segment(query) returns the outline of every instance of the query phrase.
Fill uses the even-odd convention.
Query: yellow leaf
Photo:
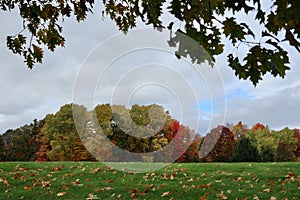
[[[270,191],[270,189],[264,189],[263,191],[267,193],[271,192]]]
[[[171,173],[170,180],[174,180],[174,177]]]

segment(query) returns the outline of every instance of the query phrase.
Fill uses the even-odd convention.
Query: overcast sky
[[[130,104],[147,104],[155,102],[170,110],[171,114],[193,128],[195,122],[200,123],[199,131],[203,131],[218,124],[227,123],[235,124],[240,120],[250,127],[258,122],[269,125],[273,129],[279,129],[287,126],[292,128],[300,126],[299,108],[300,98],[300,81],[299,54],[293,49],[289,49],[292,70],[288,71],[285,79],[277,78],[267,75],[256,88],[248,81],[238,80],[228,66],[225,55],[218,56],[214,69],[206,65],[196,69],[185,61],[176,59],[174,55],[159,45],[165,46],[160,39],[166,38],[166,32],[161,35],[149,34],[149,30],[131,33],[128,37],[123,37],[112,22],[107,19],[103,20],[100,14],[89,15],[85,22],[78,23],[73,19],[68,19],[63,23],[66,42],[66,48],[59,48],[53,53],[45,52],[44,63],[30,70],[25,65],[21,57],[13,54],[6,48],[6,36],[18,33],[22,25],[17,13],[6,13],[0,12],[0,45],[0,91],[2,95],[0,101],[0,134],[8,129],[15,128],[31,122],[35,119],[43,119],[47,113],[56,113],[62,105],[73,102],[73,90],[81,90],[77,83],[84,80],[76,79],[86,68],[98,70],[95,76],[89,71],[93,81],[93,104],[106,102]],[[134,42],[133,38],[143,36],[146,42]],[[128,54],[117,53],[119,49],[130,50]],[[143,48],[153,42],[154,49]],[[129,47],[132,43],[134,48],[142,48],[134,52]],[[226,48],[227,52],[233,50]]]

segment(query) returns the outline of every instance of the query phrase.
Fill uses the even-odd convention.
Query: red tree
[[[215,128],[203,138],[202,145],[200,149],[200,154],[202,157],[202,161],[208,162],[210,161],[215,162],[230,161],[234,151],[235,143],[234,136],[233,134],[227,127],[223,126],[219,126]]]
[[[263,124],[257,123],[252,127],[253,132],[254,131],[255,131],[259,129],[263,130],[264,128],[265,130],[265,126]]]

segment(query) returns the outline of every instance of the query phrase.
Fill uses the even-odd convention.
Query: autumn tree
[[[191,136],[194,138],[192,142],[188,148],[185,153],[186,155],[186,162],[199,162],[200,160],[199,151],[200,153],[201,136],[198,134],[193,135],[195,136]]]
[[[296,156],[295,155],[293,151],[294,147],[295,146],[289,146],[291,145],[284,141],[280,141],[278,145],[276,151],[276,155],[275,160],[279,162],[281,162],[294,161]]]
[[[201,146],[200,149],[200,156],[202,161],[208,162],[213,161],[213,162],[226,161],[230,161],[234,151],[235,142],[233,133],[226,127],[224,126],[219,126],[217,127],[212,129],[202,140]]]
[[[248,127],[245,125],[244,125],[240,120],[237,124],[232,127],[232,131],[234,135],[235,139],[243,138],[247,132],[248,131]]]
[[[0,159],[4,161],[34,161],[38,158],[36,153],[40,145],[40,143],[38,139],[38,135],[40,126],[40,121],[39,121],[35,119],[31,124],[27,124],[13,130],[13,129],[8,130],[1,136],[0,141],[1,147]]]
[[[185,161],[186,156],[184,153],[192,141],[191,131],[186,127],[182,125],[171,117],[168,112],[162,106],[154,104],[148,105],[134,105],[129,109],[122,105],[115,105],[103,104],[95,107],[95,112],[100,129],[109,142],[107,141],[98,147],[112,143],[111,147],[102,148],[103,155],[110,155],[112,159],[110,160],[118,161],[131,160],[140,161],[147,160],[159,162],[170,162],[176,160],[181,162]],[[143,155],[146,153],[153,153],[151,157]],[[167,145],[169,148],[164,149]],[[95,129],[96,135],[98,131]]]
[[[51,150],[47,152],[47,156],[50,160],[57,161],[61,160],[68,161],[89,160],[94,158],[90,154],[85,148],[80,139],[75,126],[73,116],[72,108],[72,104],[68,104],[61,107],[59,111],[55,114],[50,114],[45,117],[44,122],[43,128],[41,130],[41,135],[42,133],[44,143],[49,143]],[[40,151],[43,151],[44,146],[40,146]]]
[[[267,125],[266,127],[262,129],[263,128],[252,129],[248,131],[247,136],[251,141],[252,143],[258,150],[262,161],[272,161],[279,160],[277,161],[288,159],[287,157],[283,159],[284,155],[289,155],[294,154],[294,152],[296,148],[296,142],[297,142],[294,136],[294,132],[291,130],[287,128],[285,128],[279,131],[272,131]],[[282,152],[282,150],[289,151],[287,152]],[[293,157],[295,156],[289,156],[289,159]],[[280,143],[280,147],[278,147],[279,145]]]
[[[295,129],[293,130],[294,132],[294,137],[296,140],[296,145],[295,154],[298,159],[300,156],[300,130],[299,129]]]
[[[300,18],[298,14],[300,10],[299,2],[295,0],[273,0],[268,4],[260,0],[232,1],[215,0],[207,1],[197,0],[193,1],[173,0],[169,1],[161,0],[154,0],[150,1],[142,0],[119,1],[103,0],[102,15],[110,17],[121,31],[125,33],[136,26],[140,22],[159,30],[166,27],[174,33],[170,36],[169,45],[179,47],[175,53],[177,57],[190,57],[193,62],[201,63],[206,60],[212,64],[216,56],[224,52],[224,42],[220,39],[224,36],[230,40],[230,45],[237,49],[243,45],[249,52],[239,57],[237,51],[228,53],[228,63],[239,79],[250,79],[255,86],[262,78],[268,72],[274,76],[284,77],[289,68],[289,57],[285,47],[289,45],[300,51]],[[59,46],[65,46],[65,39],[63,35],[63,19],[74,16],[78,22],[85,20],[88,14],[93,12],[95,0],[81,1],[67,1],[63,0],[55,1],[27,1],[0,1],[0,9],[4,11],[18,10],[20,16],[23,22],[20,33],[7,37],[7,47],[14,53],[23,56],[28,67],[32,68],[35,63],[41,63],[44,55],[43,48],[53,51]],[[212,59],[202,56],[200,51],[194,52],[194,48],[188,48],[180,35],[185,35],[193,39],[208,52]],[[253,25],[237,17],[245,15],[253,16]],[[170,20],[162,21],[164,15],[168,15]]]
[[[264,125],[260,123],[256,123],[252,128],[253,131],[255,131],[259,129],[263,130],[264,128],[265,130],[265,126]]]
[[[276,151],[275,161],[294,161],[296,157],[295,153],[297,148],[296,144],[297,144],[298,141],[297,140],[294,136],[294,131],[286,127],[286,128],[283,129],[279,131],[273,131],[274,135],[275,135],[276,141],[278,144]]]

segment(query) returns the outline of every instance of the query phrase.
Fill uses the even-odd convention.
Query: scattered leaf
[[[26,186],[28,185],[24,186],[24,190],[32,190],[32,186]]]
[[[67,192],[60,192],[58,193],[57,194],[58,198],[59,197],[63,196],[67,194]]]
[[[271,192],[270,191],[270,189],[264,189],[263,191],[267,193]]]
[[[169,190],[168,192],[164,192],[161,196],[162,197],[168,196],[170,194]]]

